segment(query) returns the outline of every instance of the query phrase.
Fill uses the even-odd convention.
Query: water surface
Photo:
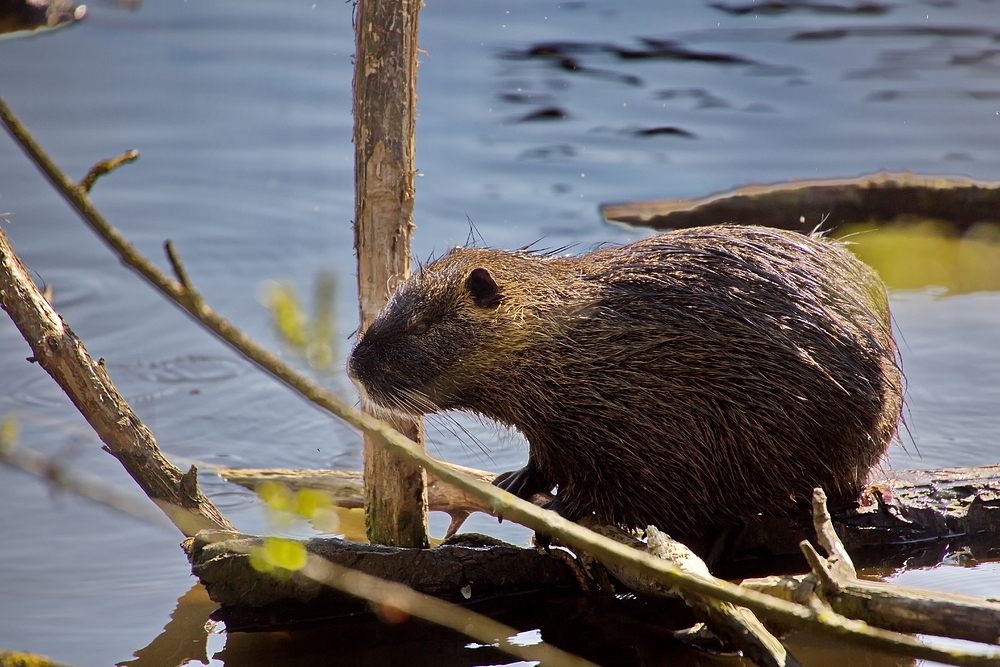
[[[725,12],[702,2],[466,2],[435,0],[421,11],[415,255],[423,259],[468,239],[471,224],[488,245],[513,248],[537,241],[549,247],[630,241],[646,232],[604,224],[596,213],[599,202],[707,195],[749,183],[858,175],[886,169],[1000,180],[1000,2],[894,2],[883,13]],[[171,237],[208,302],[269,348],[282,349],[257,298],[264,280],[291,280],[307,294],[318,271],[333,270],[337,286],[338,355],[344,356],[357,323],[351,227],[353,200],[350,96],[353,38],[349,3],[158,0],[128,12],[108,2],[90,6],[87,19],[70,28],[0,42],[0,92],[64,169],[78,178],[96,161],[136,147],[143,157],[97,182],[93,200],[138,247],[165,266],[160,244]],[[0,211],[15,249],[55,295],[54,304],[112,377],[171,458],[231,466],[361,468],[360,437],[253,370],[121,266],[73,214],[11,142],[0,137]],[[43,482],[7,468],[0,470],[0,646],[46,654],[84,667],[124,661],[159,636],[181,596],[183,610],[204,611],[175,534],[49,490]],[[894,292],[893,305],[908,382],[908,435],[887,464],[902,468],[997,464],[1000,423],[1000,292],[953,293],[930,283]],[[133,484],[42,370],[23,361],[29,350],[9,320],[0,319],[0,415],[16,415],[23,443],[130,489]],[[431,452],[454,462],[499,471],[519,467],[526,453],[517,437],[465,420],[466,434],[439,420],[429,427]],[[901,576],[922,585],[1000,596],[1000,573],[993,564],[957,564]],[[270,530],[254,497],[204,474],[203,487],[243,531]],[[527,532],[477,515],[466,527],[520,542]],[[249,664],[245,638],[227,646],[218,662]],[[831,647],[803,638],[799,644],[818,666]],[[339,373],[323,380],[347,396],[348,385]],[[354,655],[349,664],[393,664]],[[876,655],[863,656],[874,664],[900,664]],[[444,532],[444,517],[432,518],[437,536]],[[210,656],[226,641],[212,636]]]

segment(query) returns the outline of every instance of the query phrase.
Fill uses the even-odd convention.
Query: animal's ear
[[[499,305],[501,298],[500,289],[490,272],[486,268],[480,267],[472,270],[469,275],[466,281],[466,286],[472,295],[477,306],[485,308],[494,308]]]

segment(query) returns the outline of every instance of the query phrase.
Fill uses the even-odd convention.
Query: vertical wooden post
[[[412,229],[418,12],[423,0],[359,0],[356,7],[356,56],[354,80],[354,121],[356,206],[355,231],[362,330],[367,327],[395,289],[411,273],[409,248]],[[367,435],[364,440],[365,509],[368,539],[373,543],[407,547],[428,547],[426,509],[426,476],[422,469],[400,461]],[[418,443],[424,442],[422,420],[391,419],[394,427]]]

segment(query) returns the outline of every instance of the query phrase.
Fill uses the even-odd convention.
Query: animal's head
[[[539,259],[529,254],[471,248],[455,248],[445,256],[423,267],[401,285],[358,341],[348,361],[348,374],[369,399],[383,407],[409,414],[423,414],[450,409],[473,409],[482,412],[480,401],[483,388],[497,372],[502,372],[523,342],[524,309],[519,305],[518,269],[538,263]]]

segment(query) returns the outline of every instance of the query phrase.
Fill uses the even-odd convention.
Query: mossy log
[[[754,185],[700,199],[675,199],[603,204],[600,208],[606,220],[659,229],[676,229],[721,223],[752,224],[805,232],[815,229],[832,230],[844,224],[870,221],[889,222],[902,218],[918,218],[944,221],[953,226],[957,234],[963,234],[979,222],[1000,222],[1000,183],[945,177],[925,177],[906,172],[898,173],[883,172],[854,178],[793,181],[775,185]]]

